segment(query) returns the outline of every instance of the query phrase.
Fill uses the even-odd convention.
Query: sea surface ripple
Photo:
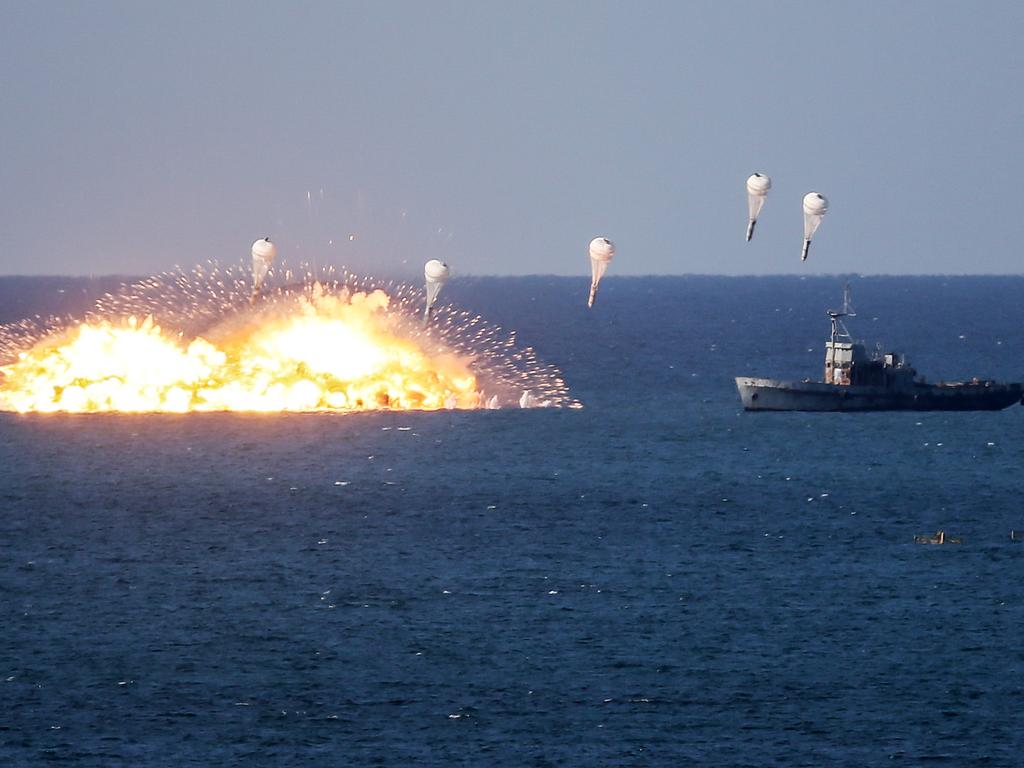
[[[527,766],[727,766],[1020,765],[1024,747],[1024,546],[1008,533],[1023,530],[1024,409],[968,414],[743,414],[732,380],[735,375],[819,376],[828,324],[824,311],[842,297],[839,278],[608,278],[594,311],[585,308],[585,278],[453,279],[448,298],[510,329],[562,372],[584,409],[328,415],[0,416],[0,766],[366,765]],[[1024,278],[888,278],[855,278],[853,334],[904,351],[928,378],[1024,379]],[[912,536],[941,529],[962,538],[961,545],[918,546]]]

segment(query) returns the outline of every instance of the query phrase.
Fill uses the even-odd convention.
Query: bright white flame
[[[484,406],[468,360],[446,352],[430,352],[405,335],[387,312],[389,297],[380,290],[326,296],[316,288],[309,297],[297,297],[291,306],[258,314],[222,337],[196,338],[187,344],[161,330],[152,320],[82,324],[57,337],[46,339],[0,370],[0,407],[23,412],[159,411],[164,412],[213,411],[307,411],[330,410],[475,408]]]

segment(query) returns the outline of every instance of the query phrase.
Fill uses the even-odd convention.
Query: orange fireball
[[[82,323],[19,354],[17,361],[0,369],[0,409],[37,412],[344,411],[390,409],[476,408],[482,399],[468,360],[444,350],[429,350],[404,331],[399,317],[388,313],[389,298],[383,291],[325,294],[316,285],[309,294],[266,306],[190,341],[163,330],[151,319]]]

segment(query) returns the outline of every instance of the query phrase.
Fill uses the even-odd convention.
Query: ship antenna
[[[850,338],[850,334],[842,322],[841,318],[848,317],[856,317],[850,302],[850,284],[848,281],[844,284],[843,301],[841,310],[828,310],[827,313],[831,320],[831,339],[834,344],[838,337]]]
[[[844,316],[856,316],[850,303],[850,284],[848,280],[844,285],[843,302],[843,306],[842,311]]]

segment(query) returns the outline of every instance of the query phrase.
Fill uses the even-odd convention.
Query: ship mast
[[[844,284],[843,303],[841,310],[826,310],[831,320],[831,340],[833,344],[840,338],[847,340],[851,340],[851,336],[840,318],[849,317],[855,317],[856,315],[850,303],[850,285],[848,281]]]
[[[831,323],[831,332],[829,350],[830,362],[829,369],[835,371],[836,344],[837,340],[842,339],[846,341],[853,341],[841,318],[856,316],[850,303],[850,285],[847,281],[844,285],[842,309],[838,310],[827,310]]]

